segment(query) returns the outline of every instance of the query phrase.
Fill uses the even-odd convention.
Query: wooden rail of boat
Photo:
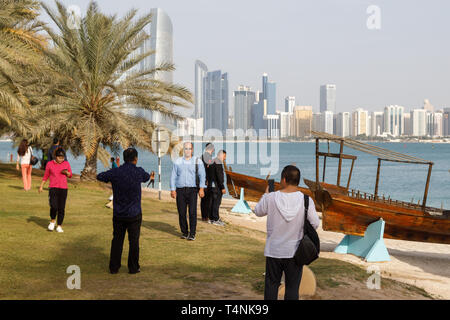
[[[316,181],[303,179],[309,188],[316,204],[322,211],[322,226],[324,230],[343,233],[352,235],[363,236],[367,226],[381,218],[385,221],[384,237],[393,239],[426,242],[450,244],[450,218],[449,211],[426,206],[427,199],[433,162],[370,145],[354,140],[340,137],[321,132],[312,132],[316,139]],[[417,204],[394,200],[390,198],[380,197],[378,193],[381,163],[383,161],[428,165],[428,172],[423,200]],[[356,157],[342,153],[344,146],[374,155],[378,157],[375,190],[374,194],[365,193],[355,190],[348,191],[354,163]],[[324,157],[323,172],[322,180],[325,181],[326,157],[339,158],[337,185],[329,188],[319,181],[319,157]],[[347,192],[337,192],[335,187],[340,185],[340,178],[343,159],[352,159],[352,164],[347,184]],[[329,141],[340,144],[340,152],[336,154],[330,153]],[[328,141],[328,152],[319,152],[319,139]]]

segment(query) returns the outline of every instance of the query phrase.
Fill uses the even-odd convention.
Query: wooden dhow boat
[[[385,221],[384,238],[414,241],[450,244],[450,211],[426,206],[427,199],[433,162],[367,144],[351,139],[320,132],[311,131],[316,140],[316,177],[315,181],[303,179],[308,188],[298,187],[299,191],[307,194],[313,198],[317,211],[322,211],[322,230],[344,233],[349,235],[364,236],[364,232],[370,224],[381,219]],[[428,172],[424,195],[422,203],[417,203],[398,201],[378,195],[378,190],[381,166],[382,161],[428,165]],[[374,195],[349,188],[356,156],[342,153],[344,146],[379,157]],[[239,199],[241,187],[245,189],[245,198],[249,201],[258,201],[266,190],[268,178],[262,179],[240,174],[225,166],[228,190],[231,196]],[[327,158],[337,158],[339,162],[336,185],[325,183],[326,163]],[[351,167],[346,186],[341,185],[342,160],[352,160]],[[330,141],[340,144],[340,153],[330,153],[329,145]],[[328,144],[328,152],[320,152],[319,147],[320,140],[326,140]],[[319,157],[324,157],[323,166],[322,181],[319,181]],[[281,188],[279,183],[275,183],[275,191]]]

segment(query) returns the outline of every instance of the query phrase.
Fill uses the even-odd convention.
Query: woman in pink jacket
[[[72,173],[70,165],[68,161],[65,161],[65,151],[61,148],[59,148],[54,151],[53,160],[47,163],[45,173],[39,189],[39,193],[43,192],[43,187],[48,178],[50,178],[49,193],[50,215],[51,221],[48,227],[49,232],[55,230],[55,223],[57,222],[56,232],[63,232],[62,225],[65,213],[65,205],[67,197],[67,178],[72,178]],[[55,221],[56,215],[57,217],[57,221]]]

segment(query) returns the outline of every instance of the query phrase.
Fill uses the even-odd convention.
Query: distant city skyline
[[[429,99],[436,109],[450,106],[450,91],[448,87],[448,76],[450,72],[450,44],[447,40],[450,21],[446,16],[450,10],[450,1],[438,0],[429,2],[400,0],[396,1],[379,0],[374,4],[380,7],[382,27],[378,30],[368,30],[366,23],[369,16],[365,10],[374,2],[364,0],[356,1],[350,0],[337,1],[330,0],[301,2],[293,1],[244,1],[230,0],[226,2],[199,0],[184,1],[166,0],[130,0],[125,2],[116,0],[98,0],[102,12],[122,16],[132,8],[138,8],[140,15],[150,12],[151,8],[159,7],[166,12],[173,24],[173,59],[177,69],[173,75],[174,82],[185,86],[194,92],[195,88],[192,66],[198,60],[226,71],[229,75],[230,101],[232,93],[241,84],[251,87],[254,91],[261,90],[260,77],[265,71],[276,84],[277,94],[276,108],[281,110],[286,96],[296,96],[296,105],[312,105],[315,112],[320,110],[320,96],[317,88],[326,83],[336,84],[338,92],[335,113],[350,111],[358,107],[371,111],[381,110],[388,105],[402,105],[407,111],[422,107],[423,99]],[[78,5],[84,13],[89,0],[61,1],[67,6]],[[43,21],[49,22],[48,17],[42,16]],[[49,4],[54,5],[54,1],[44,0]],[[193,115],[193,109],[187,115]]]

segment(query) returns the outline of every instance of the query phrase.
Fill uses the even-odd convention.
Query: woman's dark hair
[[[125,163],[126,162],[131,162],[135,160],[138,156],[138,153],[136,149],[134,148],[129,148],[125,150],[124,149],[123,155]]]
[[[67,157],[66,156],[66,154],[63,148],[61,147],[57,148],[56,148],[53,153],[53,159],[56,159],[56,157],[61,156]]]
[[[283,179],[284,178],[287,184],[297,186],[299,185],[301,175],[300,171],[297,167],[292,165],[285,166],[281,174],[281,179]]]
[[[24,156],[28,149],[28,141],[25,139],[23,139],[20,144],[18,148],[18,152],[19,156]]]
[[[114,156],[113,158],[112,156],[110,160],[112,161],[110,162],[112,162],[116,161],[115,160]]]

